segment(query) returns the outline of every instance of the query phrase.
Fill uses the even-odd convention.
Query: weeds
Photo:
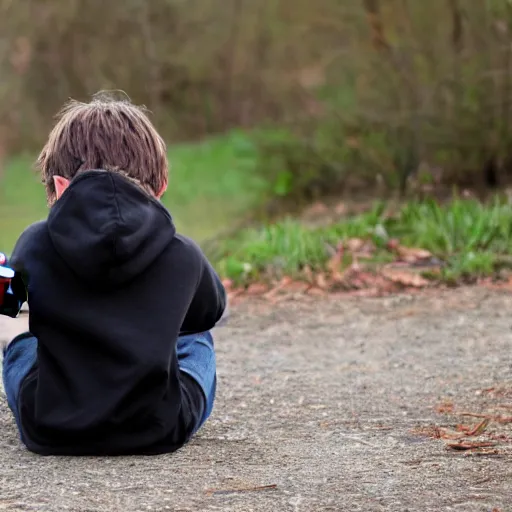
[[[234,238],[224,242],[212,256],[220,273],[240,284],[256,279],[275,279],[283,276],[300,277],[306,267],[314,271],[324,271],[331,260],[336,247],[340,242],[357,239],[368,240],[374,248],[369,258],[370,264],[377,265],[396,260],[392,240],[399,240],[400,246],[421,248],[435,256],[439,264],[434,271],[424,270],[425,275],[439,277],[446,282],[455,282],[493,275],[501,270],[512,266],[512,260],[508,256],[512,248],[512,211],[508,203],[497,198],[490,203],[484,204],[474,200],[456,199],[443,206],[433,201],[413,202],[404,205],[394,214],[389,214],[383,203],[377,204],[371,211],[351,218],[343,219],[328,226],[311,228],[303,225],[300,221],[288,219],[257,229],[246,229]],[[354,263],[353,253],[344,253],[340,266],[346,267]]]

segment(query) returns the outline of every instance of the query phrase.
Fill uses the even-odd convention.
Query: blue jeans
[[[180,371],[190,376],[200,387],[204,396],[204,404],[202,417],[194,430],[194,434],[205,423],[212,411],[214,403],[216,390],[216,361],[213,338],[210,332],[179,337],[177,344],[177,355]],[[29,333],[25,333],[18,336],[4,349],[3,368],[3,380],[8,404],[15,418],[19,430],[21,433],[18,405],[18,398],[22,382],[37,361],[37,339]]]

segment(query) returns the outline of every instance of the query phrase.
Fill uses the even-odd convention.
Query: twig
[[[465,434],[468,436],[473,436],[482,434],[484,432],[491,420],[490,416],[489,418],[486,418],[481,422],[473,429]]]
[[[475,413],[467,412],[459,412],[455,414],[461,416],[475,417],[476,418],[492,419],[492,416],[488,414]]]
[[[464,416],[480,418],[484,418],[486,420],[493,421],[501,424],[505,424],[512,423],[512,416],[505,416],[486,414],[482,414],[466,412],[461,412],[456,415]]]
[[[472,442],[464,441],[457,443],[446,443],[446,447],[456,450],[472,450],[480,448],[487,448],[496,446],[496,443],[492,442]]]

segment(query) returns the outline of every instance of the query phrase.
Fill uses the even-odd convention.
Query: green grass
[[[237,219],[242,217],[261,201],[265,185],[255,172],[257,156],[255,147],[249,135],[235,131],[227,135],[206,140],[200,143],[172,146],[169,153],[171,168],[169,188],[163,199],[164,204],[169,208],[180,231],[200,241],[224,231]],[[6,166],[0,184],[0,250],[9,252],[20,233],[31,222],[45,218],[47,214],[45,193],[38,176],[33,170],[33,156],[15,158]]]
[[[299,276],[306,265],[315,270],[324,270],[334,247],[341,241],[352,238],[371,239],[377,248],[374,257],[374,262],[392,261],[393,256],[386,246],[389,240],[396,238],[405,246],[427,249],[444,262],[441,277],[448,281],[491,275],[504,267],[511,267],[509,255],[512,251],[512,208],[507,202],[497,199],[487,205],[471,200],[455,199],[448,204],[440,205],[434,201],[412,202],[405,205],[394,216],[387,216],[385,204],[377,204],[371,211],[325,227],[310,228],[295,220],[287,219],[275,224],[260,228],[244,230],[233,239],[224,241],[211,256],[220,273],[238,283],[244,283],[255,279],[280,277],[284,275]]]

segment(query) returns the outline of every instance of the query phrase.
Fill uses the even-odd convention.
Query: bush
[[[361,7],[341,8],[331,23],[348,30],[344,50],[327,68],[327,83],[316,92],[321,102],[316,116],[300,117],[289,120],[289,138],[262,145],[261,169],[269,178],[277,195],[287,195],[295,201],[315,194],[378,186],[390,191],[456,185],[481,188],[507,184],[512,174],[512,107],[511,103],[512,67],[512,3],[502,1],[485,1],[433,0],[429,2],[364,0]]]

